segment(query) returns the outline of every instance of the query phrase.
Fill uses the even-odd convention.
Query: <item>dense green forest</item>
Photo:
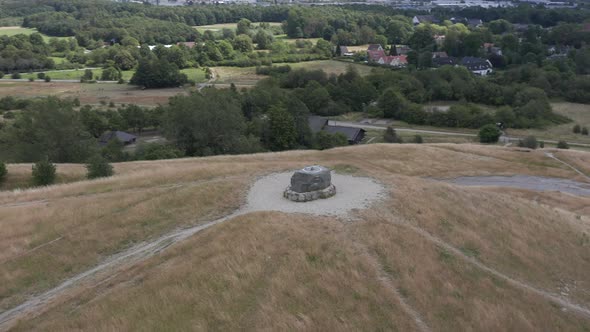
[[[411,124],[448,127],[477,128],[500,122],[507,128],[541,128],[570,121],[552,112],[550,98],[590,104],[590,16],[587,10],[549,9],[524,5],[508,9],[432,10],[441,23],[413,25],[411,18],[416,12],[377,6],[276,6],[260,7],[235,5],[213,6],[160,7],[103,1],[37,0],[34,7],[28,2],[11,2],[0,7],[0,20],[19,17],[25,26],[58,38],[45,39],[39,33],[0,37],[0,71],[7,73],[75,67],[102,67],[101,80],[123,82],[122,71],[134,71],[130,83],[145,88],[177,87],[190,82],[180,69],[219,66],[256,66],[257,73],[267,77],[249,90],[205,88],[188,96],[174,97],[165,105],[150,109],[129,105],[106,109],[80,105],[73,100],[26,100],[9,97],[0,100],[0,108],[6,121],[0,123],[0,158],[12,161],[36,161],[46,157],[56,162],[82,162],[98,153],[108,160],[148,159],[308,148],[324,149],[348,143],[342,136],[323,133],[312,134],[307,123],[309,115],[334,116],[351,112],[363,112],[366,116],[401,120]],[[118,143],[99,146],[96,139],[108,129],[141,132],[146,129],[161,131],[170,144],[149,144],[128,155]],[[362,51],[347,59],[338,53],[339,46],[365,45],[369,43],[381,44],[388,54],[395,55],[398,44],[407,45],[407,68],[380,67]],[[330,58],[346,61],[366,62],[376,68],[363,77],[352,68],[342,75],[329,75],[320,70],[293,69],[287,65],[275,64]],[[471,56],[488,60],[494,65],[494,74],[481,78],[462,66],[434,65],[434,55],[443,52],[453,57]],[[457,101],[447,112],[431,112],[422,106],[430,101]],[[228,22],[237,23],[236,28],[201,32],[192,26]],[[450,22],[450,17],[480,18],[484,24],[474,26]],[[55,64],[52,57],[65,58],[63,63]],[[83,81],[94,81],[91,74]]]
[[[328,76],[322,71],[291,70],[276,67],[267,71],[271,76],[252,89],[246,90],[206,88],[189,96],[172,97],[169,104],[150,109],[130,105],[117,109],[95,109],[84,105],[78,112],[73,101],[53,99],[26,101],[10,98],[0,99],[0,109],[22,108],[13,121],[0,130],[0,157],[10,161],[36,161],[47,155],[55,162],[82,162],[94,154],[102,153],[105,158],[114,161],[136,158],[154,158],[176,156],[199,156],[217,154],[245,153],[268,150],[275,151],[302,148],[314,148],[323,149],[346,144],[346,139],[325,133],[313,134],[308,125],[309,115],[337,115],[352,111],[364,111],[370,116],[391,118],[422,125],[479,128],[487,124],[502,122],[509,128],[538,127],[569,121],[552,112],[546,93],[542,89],[518,83],[503,85],[474,77],[464,68],[445,67],[435,71],[426,71],[413,75],[407,73],[390,71],[377,71],[363,78],[351,68],[346,74]],[[122,145],[114,143],[100,149],[96,139],[107,130],[127,130],[139,132],[149,128],[161,130],[171,144],[142,147],[137,155],[131,156],[122,152]],[[422,109],[421,102],[441,100],[462,100],[447,112],[433,112]],[[473,103],[501,106],[492,112],[481,108]]]

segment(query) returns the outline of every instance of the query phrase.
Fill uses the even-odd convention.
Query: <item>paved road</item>
[[[456,136],[473,137],[477,137],[477,134],[473,134],[457,132],[445,131],[425,130],[409,128],[405,128],[395,127],[394,129],[399,132],[409,132],[430,134],[443,135]],[[329,123],[332,125],[343,126],[366,129],[385,130],[388,128],[385,126],[367,124],[348,122],[330,120]],[[509,142],[517,142],[524,137],[508,136],[503,135],[500,139],[500,141]],[[569,145],[574,146],[585,147],[590,148],[590,144],[584,143],[571,142],[567,141]],[[541,140],[546,143],[555,144],[559,141],[551,140],[545,140]]]

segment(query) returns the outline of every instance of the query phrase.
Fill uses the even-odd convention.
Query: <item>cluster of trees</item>
[[[54,98],[30,101],[0,131],[0,159],[16,162],[36,162],[44,158],[59,163],[69,162],[82,163],[97,155],[109,161],[118,161],[136,159],[156,159],[219,154],[231,154],[306,148],[324,149],[349,144],[344,136],[325,133],[313,135],[308,125],[309,109],[293,94],[269,82],[241,93],[234,89],[222,90],[208,88],[188,96],[178,96],[171,99],[168,105],[154,108],[146,108],[130,105],[116,109],[95,109],[87,105],[78,110],[73,101]],[[112,139],[105,147],[98,144],[98,139],[106,130],[127,130],[140,133],[147,128],[159,130],[167,137],[168,144],[152,144],[140,145],[134,155],[125,152],[122,143]]]
[[[45,42],[40,34],[36,33],[30,35],[0,36],[0,71],[5,73],[44,69],[51,69],[55,67],[54,61],[50,59],[52,48]]]
[[[328,76],[322,71],[293,70],[288,72],[279,68],[270,72],[273,82],[283,88],[293,89],[294,94],[306,105],[311,112],[321,115],[337,115],[349,112],[367,112],[368,116],[399,119],[409,123],[438,126],[478,128],[487,123],[503,122],[507,127],[518,128],[540,127],[557,123],[563,123],[569,120],[553,113],[546,93],[541,89],[518,83],[500,84],[487,79],[474,76],[464,68],[446,66],[434,71],[407,72],[403,71],[376,70],[364,78],[351,68],[344,74],[337,76]],[[448,111],[429,111],[424,109],[421,104],[435,100],[462,101],[459,105],[454,106]],[[486,110],[469,103],[486,104],[500,107],[495,111]]]
[[[32,166],[31,179],[31,184],[34,186],[47,186],[55,183],[57,178],[57,166],[51,162],[48,158],[43,158],[37,162]],[[93,179],[112,176],[114,174],[113,167],[107,160],[99,155],[96,155],[89,159],[86,164],[87,172],[87,179]],[[0,161],[0,184],[5,180],[8,174],[7,168],[4,162]]]
[[[41,32],[55,36],[76,36],[81,46],[90,47],[98,41],[122,40],[127,37],[133,37],[141,43],[156,44],[168,44],[185,41],[193,41],[199,38],[199,33],[191,26],[221,23],[233,23],[243,18],[256,22],[265,21],[280,22],[286,19],[287,9],[282,7],[223,6],[167,7],[139,6],[135,4],[123,3],[115,3],[111,1],[96,1],[44,0],[35,5],[41,9],[37,13],[24,17],[24,26],[37,28]]]

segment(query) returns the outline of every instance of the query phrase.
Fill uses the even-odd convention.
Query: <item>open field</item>
[[[79,69],[75,70],[66,70],[48,71],[44,71],[45,74],[49,76],[54,80],[78,80],[84,75],[85,69]],[[198,83],[205,81],[205,74],[203,70],[198,68],[187,68],[180,71],[186,74],[189,79],[193,80]],[[129,81],[134,74],[135,70],[130,70],[128,71],[122,71],[122,75],[124,80]],[[32,78],[37,79],[37,72],[33,73],[22,73],[21,75],[23,79],[27,79]],[[101,68],[92,69],[93,74],[95,78],[101,76],[103,69]],[[56,59],[62,59],[61,57]]]
[[[416,135],[420,135],[423,139],[423,143],[454,143],[458,144],[465,143],[477,143],[477,138],[475,137],[456,136],[450,135],[443,135],[431,133],[415,133],[404,131],[398,131],[397,135],[402,138],[404,143],[413,143]],[[380,143],[384,143],[383,134],[384,136],[385,131],[381,130],[367,130],[363,143],[370,144]]]
[[[260,80],[267,78],[267,76],[261,75],[256,75],[256,67],[212,67],[211,69],[214,73],[216,78],[213,83],[218,84],[228,84],[233,83],[239,87],[247,87],[255,85]],[[316,61],[312,61],[296,63],[278,63],[273,65],[278,66],[288,65],[295,69],[300,68],[304,68],[308,70],[324,70],[326,73],[338,75],[346,72],[349,66],[356,68],[361,75],[366,75],[370,73],[373,68],[365,65],[332,60],[318,60]]]
[[[102,101],[107,103],[112,101],[117,104],[126,103],[131,103],[148,106],[154,106],[158,104],[166,104],[169,98],[178,94],[183,94],[195,89],[190,87],[180,88],[173,88],[146,90],[142,90],[137,87],[125,84],[106,83],[96,84],[69,83],[53,82],[46,83],[38,80],[35,82],[0,82],[0,97],[9,96],[28,98],[51,96],[57,96],[63,98],[79,98],[82,104],[97,104]]]
[[[589,181],[563,164],[548,157],[541,150],[529,152],[494,146],[440,144],[378,144],[319,151],[303,151],[115,164],[116,177],[93,181],[84,181],[36,190],[0,193],[0,313],[100,263],[134,245],[174,230],[205,223],[231,213],[244,204],[245,195],[256,177],[318,163],[352,175],[372,177],[384,185],[389,194],[369,209],[353,211],[351,222],[335,218],[273,212],[246,213],[209,227],[151,257],[107,269],[60,291],[31,316],[23,317],[14,330],[181,330],[192,329],[223,330],[243,329],[290,330],[419,330],[425,327],[435,331],[480,330],[584,330],[590,328],[590,315],[583,314],[590,305],[590,282],[586,276],[590,266],[590,197],[499,188],[460,187],[431,179],[462,176],[527,174]],[[554,155],[575,165],[590,165],[590,153],[557,150]],[[30,171],[30,165],[9,165],[9,182],[14,174]],[[83,165],[66,165],[65,171],[83,175]]]
[[[236,30],[237,28],[237,23],[220,23],[222,24],[217,24],[201,26],[195,26],[193,27],[202,33],[206,31],[210,31],[215,32],[221,31],[226,28],[229,29]],[[270,24],[270,26],[281,26],[281,22],[264,22]],[[258,21],[251,24],[254,28],[255,27],[259,25]]]
[[[541,140],[546,139],[572,141],[589,144],[590,142],[590,136],[578,134],[574,134],[572,130],[574,125],[578,124],[582,127],[586,127],[590,129],[590,105],[565,102],[559,102],[557,103],[552,103],[553,110],[557,113],[568,117],[573,120],[573,122],[541,129],[509,129],[508,131],[509,135],[525,136],[532,135]]]
[[[287,38],[289,37],[285,34],[280,34],[282,35],[278,35],[274,36],[275,40],[280,40],[286,42],[290,44],[294,44],[297,40],[301,40],[308,41],[315,45],[319,39],[323,39],[321,38]]]
[[[0,36],[12,36],[20,34],[30,35],[37,32],[37,30],[35,29],[26,28],[15,26],[9,26],[7,27],[0,27]],[[46,43],[51,38],[53,38],[66,39],[71,37],[51,37],[44,34],[41,34]]]

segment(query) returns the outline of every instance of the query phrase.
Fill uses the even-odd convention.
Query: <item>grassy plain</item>
[[[37,29],[25,28],[17,26],[7,26],[5,27],[0,27],[0,36],[12,36],[20,34],[30,35],[39,31],[35,30]],[[66,39],[71,37],[51,37],[47,35],[41,33],[41,34],[46,43],[47,42],[52,38]]]
[[[228,29],[236,30],[237,28],[237,23],[220,23],[222,24],[218,24],[199,26],[195,26],[193,27],[202,33],[206,31],[208,31],[217,32],[227,28]],[[270,24],[270,26],[281,26],[281,22],[264,22]],[[253,27],[256,27],[260,24],[257,22],[252,24]]]
[[[253,86],[260,80],[267,78],[267,76],[261,75],[256,75],[256,67],[213,67],[211,68],[214,73],[216,78],[213,83],[224,85],[232,83],[238,86],[245,87]],[[315,60],[317,61],[312,61],[296,63],[283,63],[273,64],[276,66],[281,66],[288,65],[295,69],[302,68],[309,70],[323,70],[328,74],[333,74],[338,75],[346,72],[350,65],[354,68],[362,75],[368,75],[373,68],[365,65],[332,60]]]
[[[147,106],[153,106],[167,103],[170,97],[180,94],[185,94],[191,91],[195,91],[193,87],[143,90],[137,87],[125,84],[106,83],[94,84],[51,82],[48,83],[38,80],[34,82],[0,82],[0,97],[11,96],[25,98],[29,98],[51,96],[57,96],[63,98],[79,98],[83,104],[97,104],[102,101],[108,103],[112,101],[117,104],[130,103]]]
[[[590,144],[590,135],[573,134],[573,126],[577,124],[590,130],[590,105],[586,104],[581,104],[566,102],[557,102],[552,104],[553,110],[557,113],[565,116],[573,120],[572,122],[560,125],[539,129],[511,129],[508,131],[509,135],[524,136],[532,135],[537,137],[538,139],[563,140],[570,142],[576,142]]]
[[[55,80],[78,80],[84,75],[85,69],[79,69],[75,70],[65,70],[47,71],[43,72],[50,77]],[[193,80],[198,83],[205,81],[205,74],[203,70],[198,68],[187,68],[180,71],[186,74],[189,79]],[[134,70],[129,70],[127,71],[122,71],[122,78],[127,81],[131,79],[135,72]],[[22,76],[23,79],[28,79],[30,78],[37,79],[37,72],[33,73],[23,73]],[[101,68],[95,68],[97,69],[92,69],[93,75],[95,78],[101,76],[103,69]],[[55,58],[58,59],[64,59],[62,58]]]
[[[116,177],[58,185],[44,189],[0,193],[0,307],[2,311],[23,301],[28,295],[48,289],[129,246],[172,230],[198,224],[226,215],[243,204],[246,191],[256,176],[317,163],[375,178],[386,186],[390,195],[371,209],[355,212],[356,222],[342,222],[335,218],[260,212],[237,217],[200,233],[141,263],[113,272],[111,277],[71,290],[38,317],[22,319],[15,330],[114,330],[253,329],[417,330],[412,317],[400,302],[404,301],[434,330],[582,330],[590,328],[590,320],[470,263],[464,255],[521,282],[557,294],[567,287],[567,299],[586,307],[590,306],[590,285],[586,276],[590,266],[590,223],[589,198],[560,195],[553,198],[526,191],[459,187],[428,179],[459,176],[499,174],[525,174],[584,179],[564,165],[545,156],[543,151],[523,152],[515,149],[491,146],[440,144],[377,144],[320,151],[303,151],[115,164]],[[557,150],[556,155],[582,165],[590,165],[590,153]],[[30,171],[30,165],[9,165],[9,179],[20,170]],[[80,175],[83,166],[68,165],[70,171]]]

